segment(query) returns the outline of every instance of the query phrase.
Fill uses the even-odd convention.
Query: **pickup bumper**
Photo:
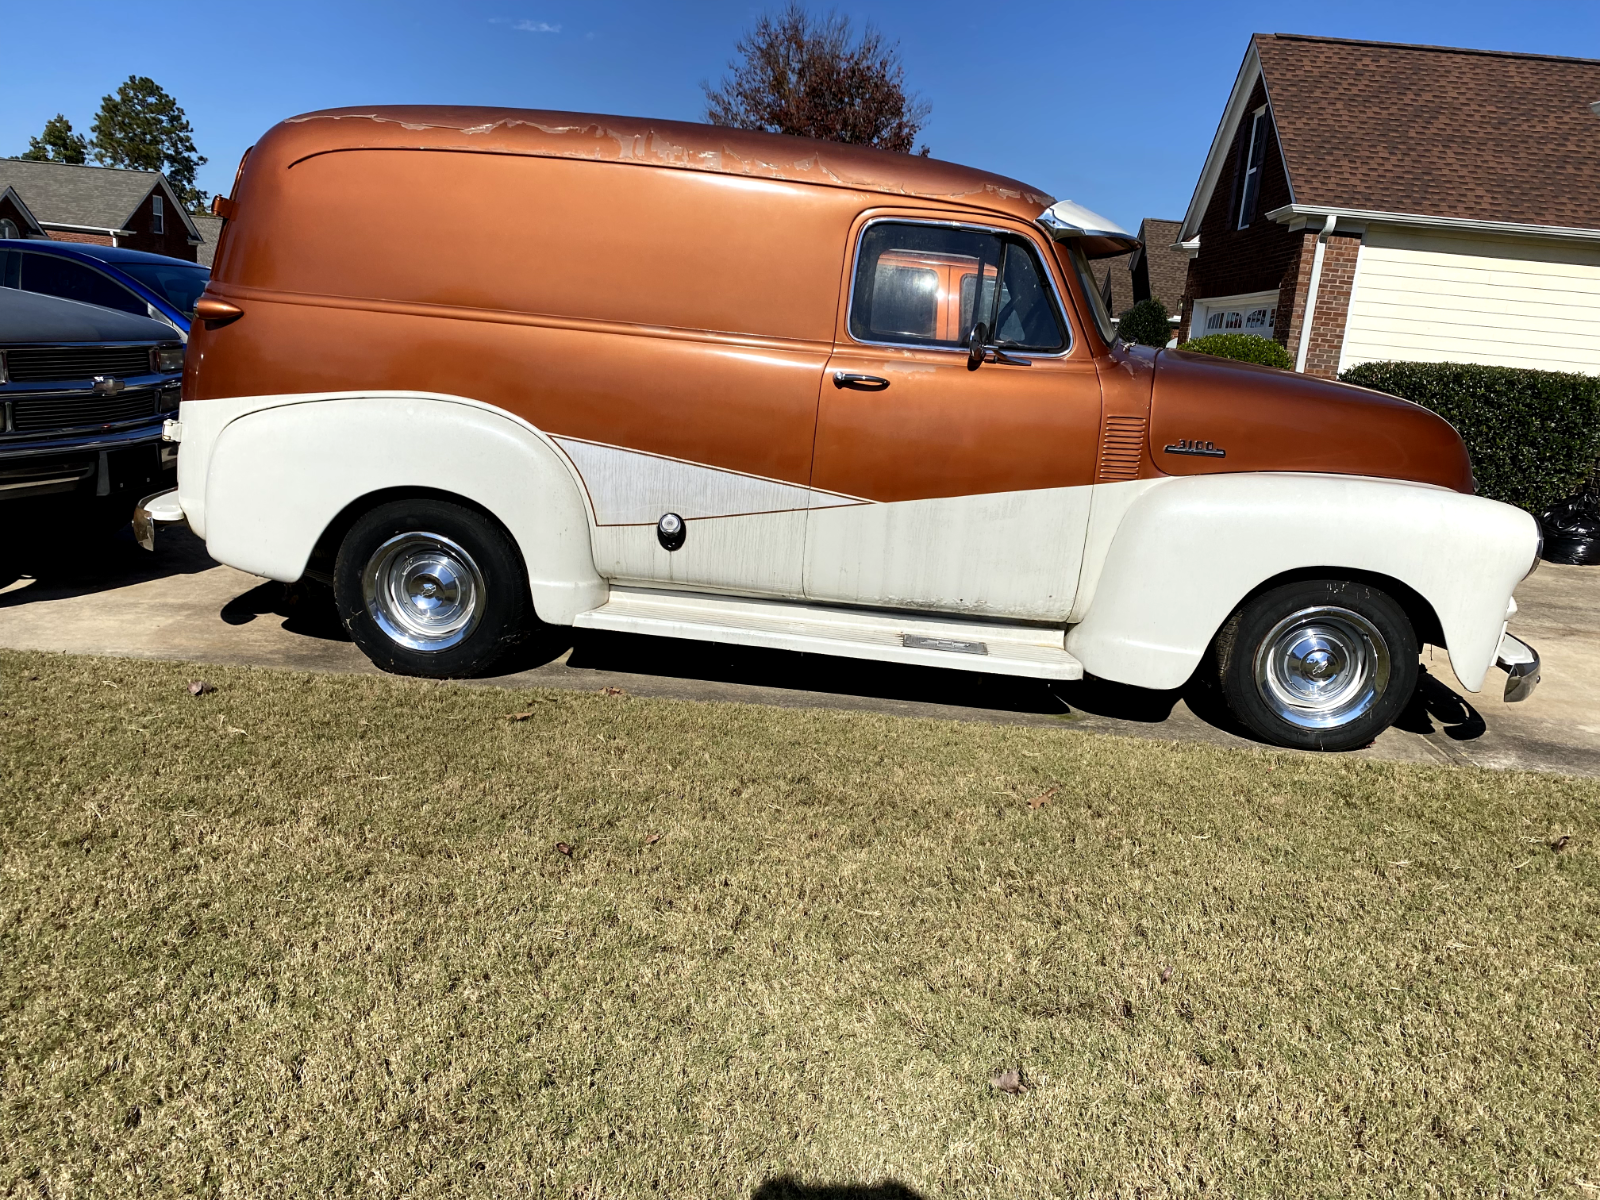
[[[135,539],[142,548],[148,551],[154,551],[156,529],[158,525],[186,523],[186,517],[179,502],[178,493],[175,488],[150,495],[141,500],[135,510],[132,523]]]
[[[9,435],[0,438],[0,501],[29,501],[43,497],[110,497],[129,489],[134,497],[169,478],[176,462],[175,448],[162,445],[160,422],[145,422],[124,429],[24,437]]]
[[[1506,632],[1502,637],[1496,656],[1496,665],[1507,672],[1507,681],[1503,699],[1509,703],[1520,702],[1532,694],[1540,681],[1540,657],[1535,649]]]

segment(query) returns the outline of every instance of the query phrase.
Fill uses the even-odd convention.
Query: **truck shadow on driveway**
[[[10,545],[4,561],[0,563],[0,589],[12,589],[0,593],[0,608],[109,591],[179,575],[198,575],[217,566],[195,538],[175,539],[152,554],[138,547],[129,529],[91,535],[68,525],[45,524],[34,526]],[[21,587],[11,587],[15,583],[32,580]]]
[[[1079,712],[1154,725],[1167,720],[1183,693],[1150,691],[1099,680],[1049,681],[842,658],[637,635],[579,631],[571,640],[566,665],[571,670],[641,675],[968,708],[1071,718]]]
[[[766,1180],[751,1193],[751,1200],[923,1200],[922,1194],[894,1180],[888,1180],[869,1185],[851,1184],[808,1185],[786,1176]]]

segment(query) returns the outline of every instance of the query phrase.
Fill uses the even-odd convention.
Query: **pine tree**
[[[41,135],[29,138],[29,148],[19,157],[24,160],[58,162],[79,165],[86,163],[87,141],[82,135],[74,134],[70,121],[60,113],[46,122]]]
[[[209,197],[194,186],[197,169],[209,160],[197,154],[190,125],[181,106],[154,81],[146,77],[130,76],[114,94],[105,96],[92,127],[95,161],[115,167],[163,171],[183,204],[191,211],[202,211]]]

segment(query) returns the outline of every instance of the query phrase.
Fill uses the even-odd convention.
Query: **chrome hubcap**
[[[1390,657],[1386,642],[1373,624],[1355,611],[1332,606],[1303,609],[1279,621],[1261,642],[1255,657],[1255,677],[1259,693],[1273,713],[1294,726],[1310,729],[1325,729],[1345,725],[1370,710],[1389,685]]]
[[[440,651],[458,645],[474,630],[486,596],[482,575],[472,558],[460,545],[441,535],[420,532],[401,534],[383,543],[370,558],[363,576],[364,601],[376,624],[394,641],[413,650]]]

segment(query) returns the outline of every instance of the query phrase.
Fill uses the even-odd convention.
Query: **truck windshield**
[[[1097,327],[1108,345],[1115,345],[1116,332],[1103,298],[1095,283],[1087,257],[1076,239],[1065,240],[1065,245]]]
[[[161,296],[187,317],[193,318],[197,302],[207,283],[210,273],[207,267],[179,263],[163,264],[136,262],[122,262],[114,265]]]

